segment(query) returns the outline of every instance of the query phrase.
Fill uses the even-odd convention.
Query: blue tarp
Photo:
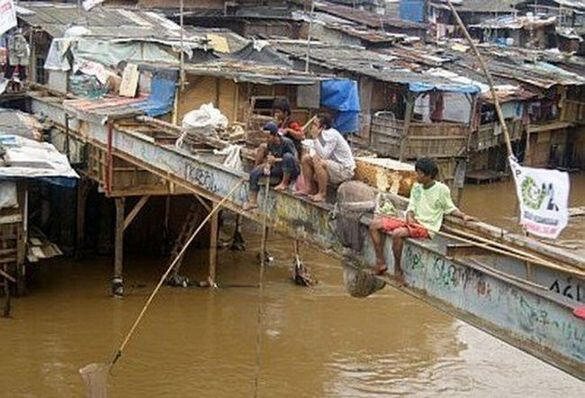
[[[426,0],[400,0],[399,9],[399,15],[400,19],[405,20],[422,23],[425,22],[425,18]]]
[[[341,134],[355,133],[359,131],[359,112],[349,111],[345,112],[337,112],[334,119],[333,123],[333,127],[338,130]]]
[[[346,79],[334,79],[321,81],[321,105],[337,112],[333,121],[333,125],[337,130],[343,134],[357,132],[359,129],[359,120],[360,104],[357,81]]]
[[[345,79],[335,79],[331,80],[324,80],[321,84],[321,105],[339,111],[351,111],[358,112],[361,110],[360,105],[357,82],[353,80]]]
[[[480,88],[474,85],[452,84],[433,84],[418,82],[413,83],[409,83],[409,90],[412,92],[424,92],[436,90],[439,91],[451,92],[455,92],[469,94],[476,94],[480,92]]]
[[[149,97],[146,102],[137,105],[138,108],[144,111],[148,116],[153,117],[161,116],[171,111],[173,105],[175,93],[177,78],[169,75],[155,74],[152,80],[151,87],[151,91]]]

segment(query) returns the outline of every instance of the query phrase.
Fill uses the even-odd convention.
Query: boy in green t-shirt
[[[391,234],[393,239],[393,250],[395,269],[395,275],[399,282],[404,282],[404,275],[400,264],[404,238],[416,238],[423,239],[432,237],[432,233],[440,230],[445,213],[462,219],[465,223],[474,219],[461,212],[453,203],[449,188],[444,184],[435,180],[438,173],[438,168],[435,162],[429,158],[421,158],[416,162],[415,167],[418,182],[414,184],[411,190],[409,202],[406,212],[406,220],[384,216],[377,216],[370,224],[370,232],[376,255],[376,263],[375,274],[382,275],[387,272],[387,268],[384,257],[383,248],[383,238],[381,231]]]

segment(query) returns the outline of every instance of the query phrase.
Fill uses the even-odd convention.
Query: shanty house
[[[526,48],[543,49],[555,47],[557,43],[556,36],[557,33],[555,27],[556,21],[556,17],[520,16],[504,16],[467,26],[473,38],[478,38],[481,42],[487,42],[499,44]]]
[[[340,47],[321,43],[311,44],[309,61],[311,70],[331,73],[356,80],[359,85],[361,108],[361,125],[357,140],[379,154],[403,160],[414,160],[422,155],[436,158],[441,166],[442,179],[450,183],[457,188],[461,188],[465,172],[467,145],[477,104],[478,87],[465,82],[457,82],[436,74],[426,72],[431,68],[409,60],[401,48],[378,53],[353,46]],[[273,41],[272,45],[279,51],[290,56],[295,62],[297,68],[303,68],[306,61],[306,43],[279,41]],[[445,61],[438,57],[429,56],[426,61],[437,63]]]
[[[121,8],[97,7],[88,12],[81,12],[76,5],[32,2],[18,8],[18,19],[30,38],[31,46],[30,80],[42,84],[47,83],[57,91],[66,92],[68,87],[70,71],[76,66],[71,63],[74,58],[97,62],[114,69],[120,61],[158,61],[169,62],[179,59],[180,52],[172,49],[180,47],[182,41],[186,53],[190,55],[203,56],[206,51],[205,40],[181,30],[177,24],[154,12],[146,11],[132,11]],[[76,39],[76,43],[72,44],[72,36],[83,36]]]

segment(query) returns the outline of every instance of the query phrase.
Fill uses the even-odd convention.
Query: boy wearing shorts
[[[465,222],[475,220],[457,209],[452,200],[449,188],[444,184],[435,180],[438,173],[438,168],[435,162],[429,158],[420,158],[415,165],[415,170],[417,174],[417,182],[412,187],[405,220],[392,217],[382,216],[375,217],[369,228],[376,255],[376,267],[374,271],[376,275],[382,275],[387,272],[387,266],[384,257],[383,248],[384,241],[381,231],[392,235],[393,243],[392,247],[395,267],[395,277],[399,282],[404,283],[404,276],[401,266],[401,255],[405,238],[424,239],[431,239],[433,233],[440,230],[444,215],[448,214],[460,218]]]

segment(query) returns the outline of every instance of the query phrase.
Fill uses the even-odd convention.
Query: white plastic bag
[[[220,128],[225,129],[228,125],[228,120],[218,109],[214,107],[212,103],[208,103],[201,106],[199,109],[188,112],[183,118],[182,123],[182,127],[185,129],[193,129]]]

